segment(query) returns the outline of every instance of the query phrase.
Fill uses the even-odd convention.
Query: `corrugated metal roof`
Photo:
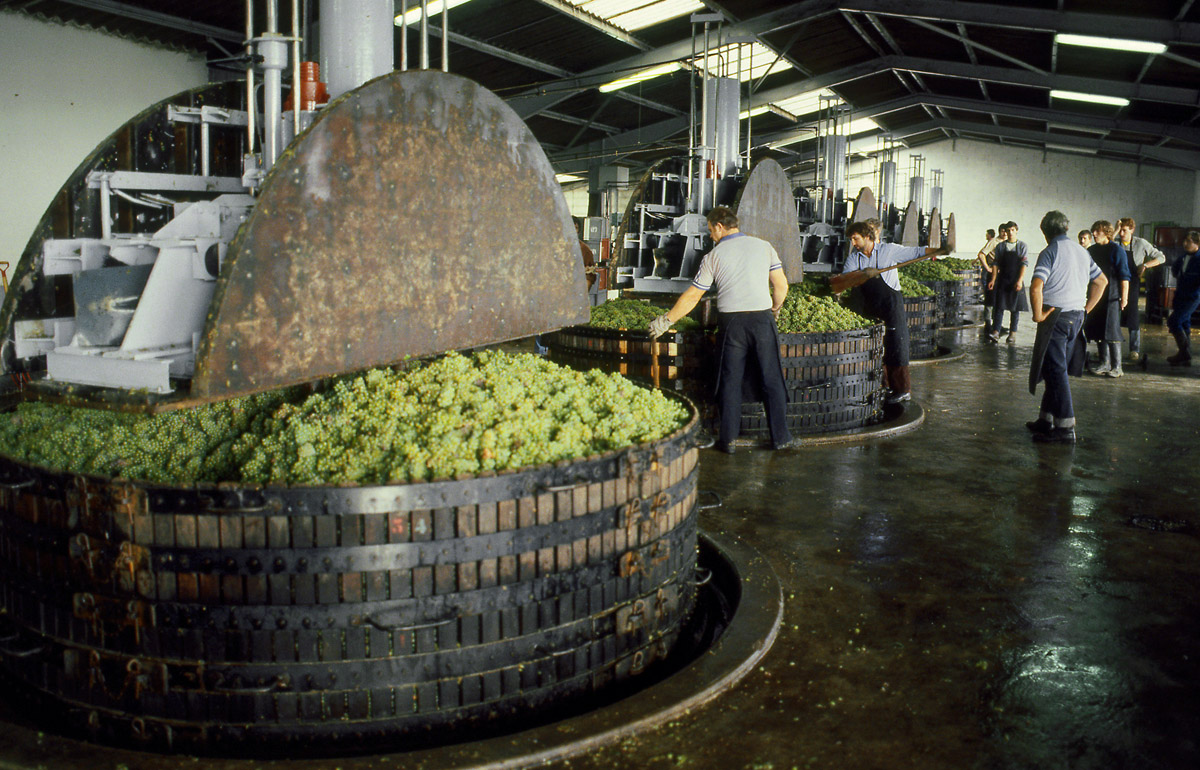
[[[905,16],[914,6],[901,0],[876,6],[800,3],[783,0],[729,0],[706,5],[723,10],[735,30],[740,22],[750,22],[766,44],[801,68],[771,75],[758,86],[775,94],[808,90],[825,79],[858,110],[918,93],[976,103],[943,112],[916,107],[882,116],[885,127],[972,122],[994,111],[1000,118],[978,123],[981,131],[1039,130],[1032,110],[1054,109],[1061,123],[1092,127],[1099,121],[1158,121],[1170,127],[1176,156],[1161,162],[1200,162],[1200,129],[1193,120],[1200,93],[1196,67],[1167,57],[1122,53],[1054,44],[1055,30],[1095,33],[1097,17],[1116,35],[1149,36],[1149,30],[1169,30],[1170,52],[1195,59],[1194,46],[1200,43],[1200,2],[1186,7],[1177,0],[1012,0],[921,0],[921,19]],[[462,40],[451,45],[451,69],[508,97],[535,89],[574,94],[553,107],[556,116],[529,120],[535,134],[549,145],[582,144],[607,136],[605,130],[579,125],[593,119],[621,131],[658,124],[689,105],[688,77],[682,73],[643,83],[606,101],[593,89],[566,92],[560,75],[599,71],[616,74],[651,62],[677,58],[688,49],[692,26],[687,15],[637,30],[632,37],[609,34],[536,0],[472,0],[449,13],[450,30]],[[21,7],[22,12],[170,47],[199,50],[216,59],[239,47],[244,28],[244,3],[238,0],[36,0]],[[1088,89],[1131,94],[1133,102],[1124,110],[1048,99],[1049,88],[1066,79],[1071,91]],[[762,138],[794,127],[777,117],[756,117],[755,133]],[[282,2],[281,23],[290,29],[290,3]],[[1145,132],[1135,130],[1117,134],[1130,142]],[[256,18],[264,19],[264,0],[256,0]],[[514,61],[504,50],[541,63]],[[922,134],[945,136],[941,129]],[[1151,162],[1160,156],[1141,152]]]

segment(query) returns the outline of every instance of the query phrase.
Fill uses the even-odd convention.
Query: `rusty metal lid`
[[[232,243],[208,314],[197,355],[190,396],[199,400],[222,399],[454,349],[462,349],[519,338],[588,320],[583,264],[573,223],[551,166],[537,140],[512,109],[487,89],[465,78],[436,71],[393,72],[348,93],[325,108],[311,127],[282,155],[265,182],[254,211]]]

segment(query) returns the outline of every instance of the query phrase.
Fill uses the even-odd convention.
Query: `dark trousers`
[[[1130,282],[1128,302],[1124,312],[1124,325],[1130,330],[1130,352],[1140,352],[1140,317],[1139,304],[1140,282],[1137,276],[1136,269]]]
[[[1083,311],[1061,311],[1052,332],[1050,342],[1041,365],[1041,371],[1045,386],[1041,406],[1041,413],[1052,417],[1056,427],[1074,427],[1073,403],[1068,380],[1068,360],[1076,339],[1082,327],[1085,315]]]
[[[1168,329],[1173,333],[1181,333],[1186,336],[1190,334],[1192,315],[1200,305],[1200,287],[1188,290],[1177,290],[1174,297],[1172,310],[1167,321]]]
[[[1019,322],[1019,313],[1016,299],[1007,295],[1016,293],[1012,291],[1003,291],[996,289],[995,294],[996,300],[994,304],[991,330],[998,334],[1003,327],[1002,323],[1003,315],[1006,309],[1010,311],[1010,324],[1008,328],[1010,333],[1016,333]]]
[[[764,311],[720,314],[720,363],[718,387],[718,400],[720,408],[719,442],[727,445],[737,438],[740,431],[743,397],[743,384],[746,368],[751,358],[756,362],[761,385],[764,408],[767,415],[772,442],[777,445],[791,440],[786,420],[787,393],[782,370],[776,324],[772,312]]]
[[[909,363],[909,331],[907,314],[905,310],[903,296],[886,284],[881,277],[876,277],[863,284],[861,289],[867,315],[885,323],[883,364],[888,367],[907,367]]]

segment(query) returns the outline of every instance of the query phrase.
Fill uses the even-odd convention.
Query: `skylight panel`
[[[781,72],[792,68],[791,64],[760,43],[756,42],[749,44],[732,44],[712,49],[707,58],[713,75],[725,77],[737,77],[742,81],[761,78],[763,74]],[[698,69],[704,69],[706,58],[700,54],[694,61]]]
[[[410,0],[408,9],[403,18],[399,13],[395,17],[394,22],[395,26],[406,26],[416,24],[421,20],[421,9],[420,0]],[[470,0],[430,0],[427,7],[427,13],[430,18],[441,13],[446,5],[452,9],[464,4]]]
[[[570,4],[613,25],[630,32],[657,24],[664,21],[679,17],[704,8],[703,3],[698,0],[565,0]]]

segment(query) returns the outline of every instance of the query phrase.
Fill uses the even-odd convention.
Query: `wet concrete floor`
[[[1174,349],[1160,326],[1145,330],[1150,369],[1134,366],[1119,380],[1091,376],[1072,380],[1081,436],[1076,447],[1033,445],[1023,423],[1036,416],[1038,400],[1025,387],[1034,327],[1027,318],[1016,345],[982,345],[977,328],[947,334],[944,340],[964,350],[962,359],[913,369],[914,394],[927,413],[921,429],[887,441],[776,451],[702,452],[701,488],[718,491],[725,505],[701,514],[704,528],[750,544],[766,556],[781,580],[785,602],[784,624],[775,645],[752,673],[711,704],[649,732],[551,767],[785,770],[792,768],[1192,768],[1200,766],[1200,509],[1195,499],[1200,490],[1200,368],[1172,371],[1162,359]],[[414,766],[399,756],[323,761],[265,763],[161,757],[60,743],[41,744],[6,750],[0,768],[213,768],[280,767],[400,768]]]
[[[982,345],[976,328],[947,336],[967,354],[959,361],[913,369],[913,392],[928,414],[922,429],[891,441],[780,452],[703,453],[701,484],[722,494],[725,507],[702,514],[704,526],[745,539],[768,557],[785,587],[784,629],[756,671],[712,705],[659,730],[559,766],[577,768],[1104,768],[1200,767],[1200,473],[1200,369],[1169,369],[1163,358],[1175,349],[1160,326],[1145,331],[1150,368],[1130,367],[1120,380],[1093,376],[1073,379],[1080,442],[1074,447],[1033,445],[1023,422],[1036,418],[1038,401],[1025,385],[1034,331],[1027,314],[1016,345]]]

